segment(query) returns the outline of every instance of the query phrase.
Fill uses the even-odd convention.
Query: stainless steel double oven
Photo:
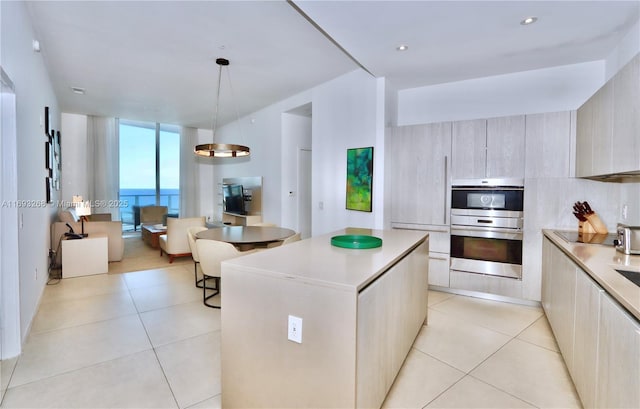
[[[451,212],[451,270],[469,273],[485,274],[518,279],[522,279],[522,256],[524,184],[522,179],[464,179],[452,181]]]

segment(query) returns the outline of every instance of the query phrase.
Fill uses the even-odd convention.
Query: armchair
[[[167,218],[167,233],[159,237],[160,253],[161,257],[165,252],[169,257],[169,262],[172,263],[175,257],[182,257],[191,256],[191,251],[188,240],[188,228],[196,226],[205,226],[205,217],[194,217],[192,218]]]
[[[157,206],[152,205],[140,207],[140,225],[149,224],[158,224],[163,223],[164,216],[168,214],[168,210],[167,206]]]

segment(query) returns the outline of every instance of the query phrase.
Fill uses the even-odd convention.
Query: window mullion
[[[155,135],[156,136],[155,143],[155,185],[156,201],[156,205],[160,205],[160,124],[156,122]]]

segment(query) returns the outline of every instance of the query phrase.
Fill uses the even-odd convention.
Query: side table
[[[68,240],[66,239],[62,240],[62,277],[65,278],[108,273],[108,239],[106,235],[96,234],[92,234],[82,239]]]
[[[142,240],[152,248],[159,248],[159,236],[167,233],[166,226],[162,228],[158,228],[154,225],[142,225],[141,232]]]

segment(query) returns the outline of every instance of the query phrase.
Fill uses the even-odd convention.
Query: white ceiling
[[[223,76],[219,123],[225,123],[239,115],[244,115],[356,69],[360,65],[376,76],[385,77],[399,89],[602,59],[606,57],[639,18],[640,1],[298,1],[294,4],[278,1],[144,1],[140,2],[52,1],[29,2],[28,7],[62,111],[155,121],[207,128],[212,126],[218,68],[214,60],[221,56],[230,60],[230,82]],[[519,25],[526,16],[536,16],[540,20],[529,26]],[[71,87],[84,87],[87,94],[80,96],[73,93]],[[408,44],[408,51],[398,53],[395,49],[398,44]]]

